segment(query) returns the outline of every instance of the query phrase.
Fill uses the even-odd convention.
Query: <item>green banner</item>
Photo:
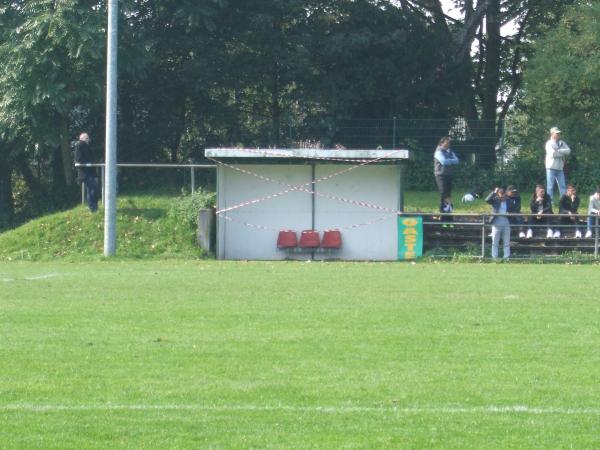
[[[408,217],[398,216],[398,260],[411,260],[422,256],[423,246],[423,230],[422,217]]]

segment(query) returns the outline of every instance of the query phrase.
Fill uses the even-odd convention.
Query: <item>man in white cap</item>
[[[550,130],[551,137],[546,143],[545,147],[546,155],[545,163],[547,180],[546,193],[552,198],[553,194],[554,180],[558,183],[559,190],[561,196],[566,192],[566,183],[564,171],[565,158],[569,155],[571,151],[567,144],[561,139],[561,130],[557,127],[552,127]]]

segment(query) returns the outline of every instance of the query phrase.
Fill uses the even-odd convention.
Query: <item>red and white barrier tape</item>
[[[316,191],[311,189],[299,188],[296,189],[296,186],[255,173],[211,158],[209,158],[217,164],[231,169],[260,179],[266,182],[270,182],[291,188],[288,190],[277,193],[283,195],[293,191],[302,192],[315,195],[319,197],[343,203],[351,204],[362,207],[393,213],[399,213],[398,210],[374,204],[359,200],[354,200],[334,195]],[[254,203],[246,202],[234,206],[230,208],[217,211],[217,214],[246,206]],[[265,197],[264,200],[270,199]]]
[[[230,217],[226,213],[245,207],[253,205],[294,192],[301,192],[310,194],[336,201],[388,212],[389,213],[371,221],[339,227],[336,229],[345,230],[368,226],[384,221],[401,213],[397,210],[377,205],[358,200],[353,200],[329,194],[317,192],[313,189],[307,188],[307,186],[313,186],[321,182],[329,180],[364,166],[383,160],[391,155],[401,151],[397,150],[387,153],[380,157],[367,160],[298,156],[260,150],[244,149],[238,150],[260,153],[261,155],[270,154],[276,156],[296,157],[302,159],[312,159],[360,163],[317,179],[298,185],[292,185],[225,163],[214,158],[207,158],[215,163],[260,179],[264,181],[275,183],[284,186],[288,187],[288,189],[255,199],[239,203],[229,207],[217,210],[215,214],[227,221],[240,223],[248,227],[270,231],[279,231],[279,229],[262,225],[254,224]]]
[[[304,187],[309,185],[313,185],[317,183],[332,179],[361,167],[377,162],[386,157],[387,155],[398,152],[399,150],[387,154],[380,157],[369,160],[334,173],[296,186],[285,184],[291,188],[267,196],[240,203],[230,207],[217,210],[216,214],[218,215],[225,212],[256,204],[296,191],[302,192]],[[218,164],[224,165],[228,167],[232,167],[214,158],[207,158]],[[368,207],[366,203],[360,206]],[[382,210],[391,211],[388,208]],[[361,203],[360,200],[357,204]]]

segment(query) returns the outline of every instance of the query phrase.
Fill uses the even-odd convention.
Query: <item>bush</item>
[[[174,200],[170,206],[168,213],[169,217],[189,224],[192,227],[197,227],[198,223],[198,210],[205,208],[214,208],[216,201],[216,193],[206,191],[200,188],[190,195],[184,195]]]

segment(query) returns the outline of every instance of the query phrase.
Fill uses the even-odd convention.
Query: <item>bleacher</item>
[[[490,215],[467,215],[453,214],[451,222],[442,220],[442,214],[423,214],[424,252],[438,254],[462,252],[482,255],[482,246],[485,256],[489,256],[492,240],[490,235],[491,231],[491,226],[486,219]],[[511,255],[517,257],[559,256],[575,252],[594,255],[596,251],[597,240],[595,234],[590,238],[574,238],[574,229],[568,229],[561,227],[561,238],[547,238],[546,233],[546,227],[534,228],[534,236],[530,238],[519,238],[519,226],[512,226],[511,233]],[[580,229],[584,233],[587,225],[581,222]],[[523,231],[528,227],[524,224]],[[580,218],[585,221],[585,215]]]

